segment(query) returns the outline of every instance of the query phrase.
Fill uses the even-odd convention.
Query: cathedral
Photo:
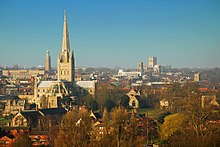
[[[41,79],[35,78],[34,93],[34,103],[36,103],[37,104],[39,108],[55,108],[60,107],[59,104],[60,99],[67,96],[73,96],[75,91],[74,92],[75,86],[75,61],[73,51],[71,51],[67,24],[66,16],[66,12],[64,10],[64,23],[63,27],[62,48],[62,52],[58,54],[57,75],[57,81],[44,81]],[[46,70],[50,71],[50,58],[49,53],[48,51],[46,58]]]

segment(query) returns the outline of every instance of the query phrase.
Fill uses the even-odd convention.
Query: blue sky
[[[159,64],[164,65],[170,64],[175,67],[220,67],[220,0],[119,0],[40,0],[36,1],[32,0],[0,0],[0,65],[4,66],[18,64],[27,67],[44,65],[46,50],[49,49],[51,53],[52,63],[53,67],[57,65],[57,55],[61,50],[63,22],[63,12],[66,8],[71,47],[74,50],[77,66],[108,67],[113,67],[117,66],[125,68],[130,68],[137,67],[138,62],[144,62],[146,65],[148,56],[157,56]]]

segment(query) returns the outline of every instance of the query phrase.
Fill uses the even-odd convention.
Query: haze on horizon
[[[28,67],[44,65],[46,52],[49,48],[51,54],[52,62],[52,66],[56,68],[58,52],[61,50],[63,22],[63,10],[66,9],[67,13],[67,19],[69,31],[71,47],[74,51],[76,62],[76,66],[99,67],[111,67],[136,68],[138,63],[142,61],[146,65],[148,56],[155,56],[158,60],[158,64],[165,65],[171,65],[174,67],[198,67],[205,68],[220,67],[220,0],[214,0],[193,1],[189,0],[183,1],[170,0],[166,1],[160,0],[156,1],[152,0],[91,0],[83,0],[65,1],[59,0],[55,1],[51,0],[45,1],[33,1],[23,0],[19,1],[13,0],[0,0],[0,65],[5,66],[11,66],[17,64]]]

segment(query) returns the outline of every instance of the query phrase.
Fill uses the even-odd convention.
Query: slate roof
[[[48,108],[44,109],[40,109],[41,112],[45,115],[49,115],[62,114],[66,114],[67,113],[66,109],[62,108]]]
[[[40,115],[39,111],[33,110],[25,110],[20,113],[28,120],[29,123],[30,121],[30,127],[34,127],[33,128],[37,127],[38,121],[38,119]]]
[[[14,98],[14,97],[6,95],[0,95],[0,100],[13,100]]]
[[[41,81],[39,84],[38,88],[49,88],[54,81]]]
[[[93,112],[94,116],[95,114],[96,119],[101,119],[102,118],[100,114],[97,112]]]
[[[39,116],[39,112],[35,110],[25,110],[20,113],[26,118],[30,117],[33,118],[37,118]]]

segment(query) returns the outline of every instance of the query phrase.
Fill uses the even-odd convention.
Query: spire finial
[[[63,57],[67,60],[69,57],[70,48],[69,39],[68,31],[67,22],[66,15],[66,11],[64,8],[64,17],[63,32],[63,36],[62,47],[62,51]]]
[[[64,19],[66,19],[66,9],[64,9]]]

